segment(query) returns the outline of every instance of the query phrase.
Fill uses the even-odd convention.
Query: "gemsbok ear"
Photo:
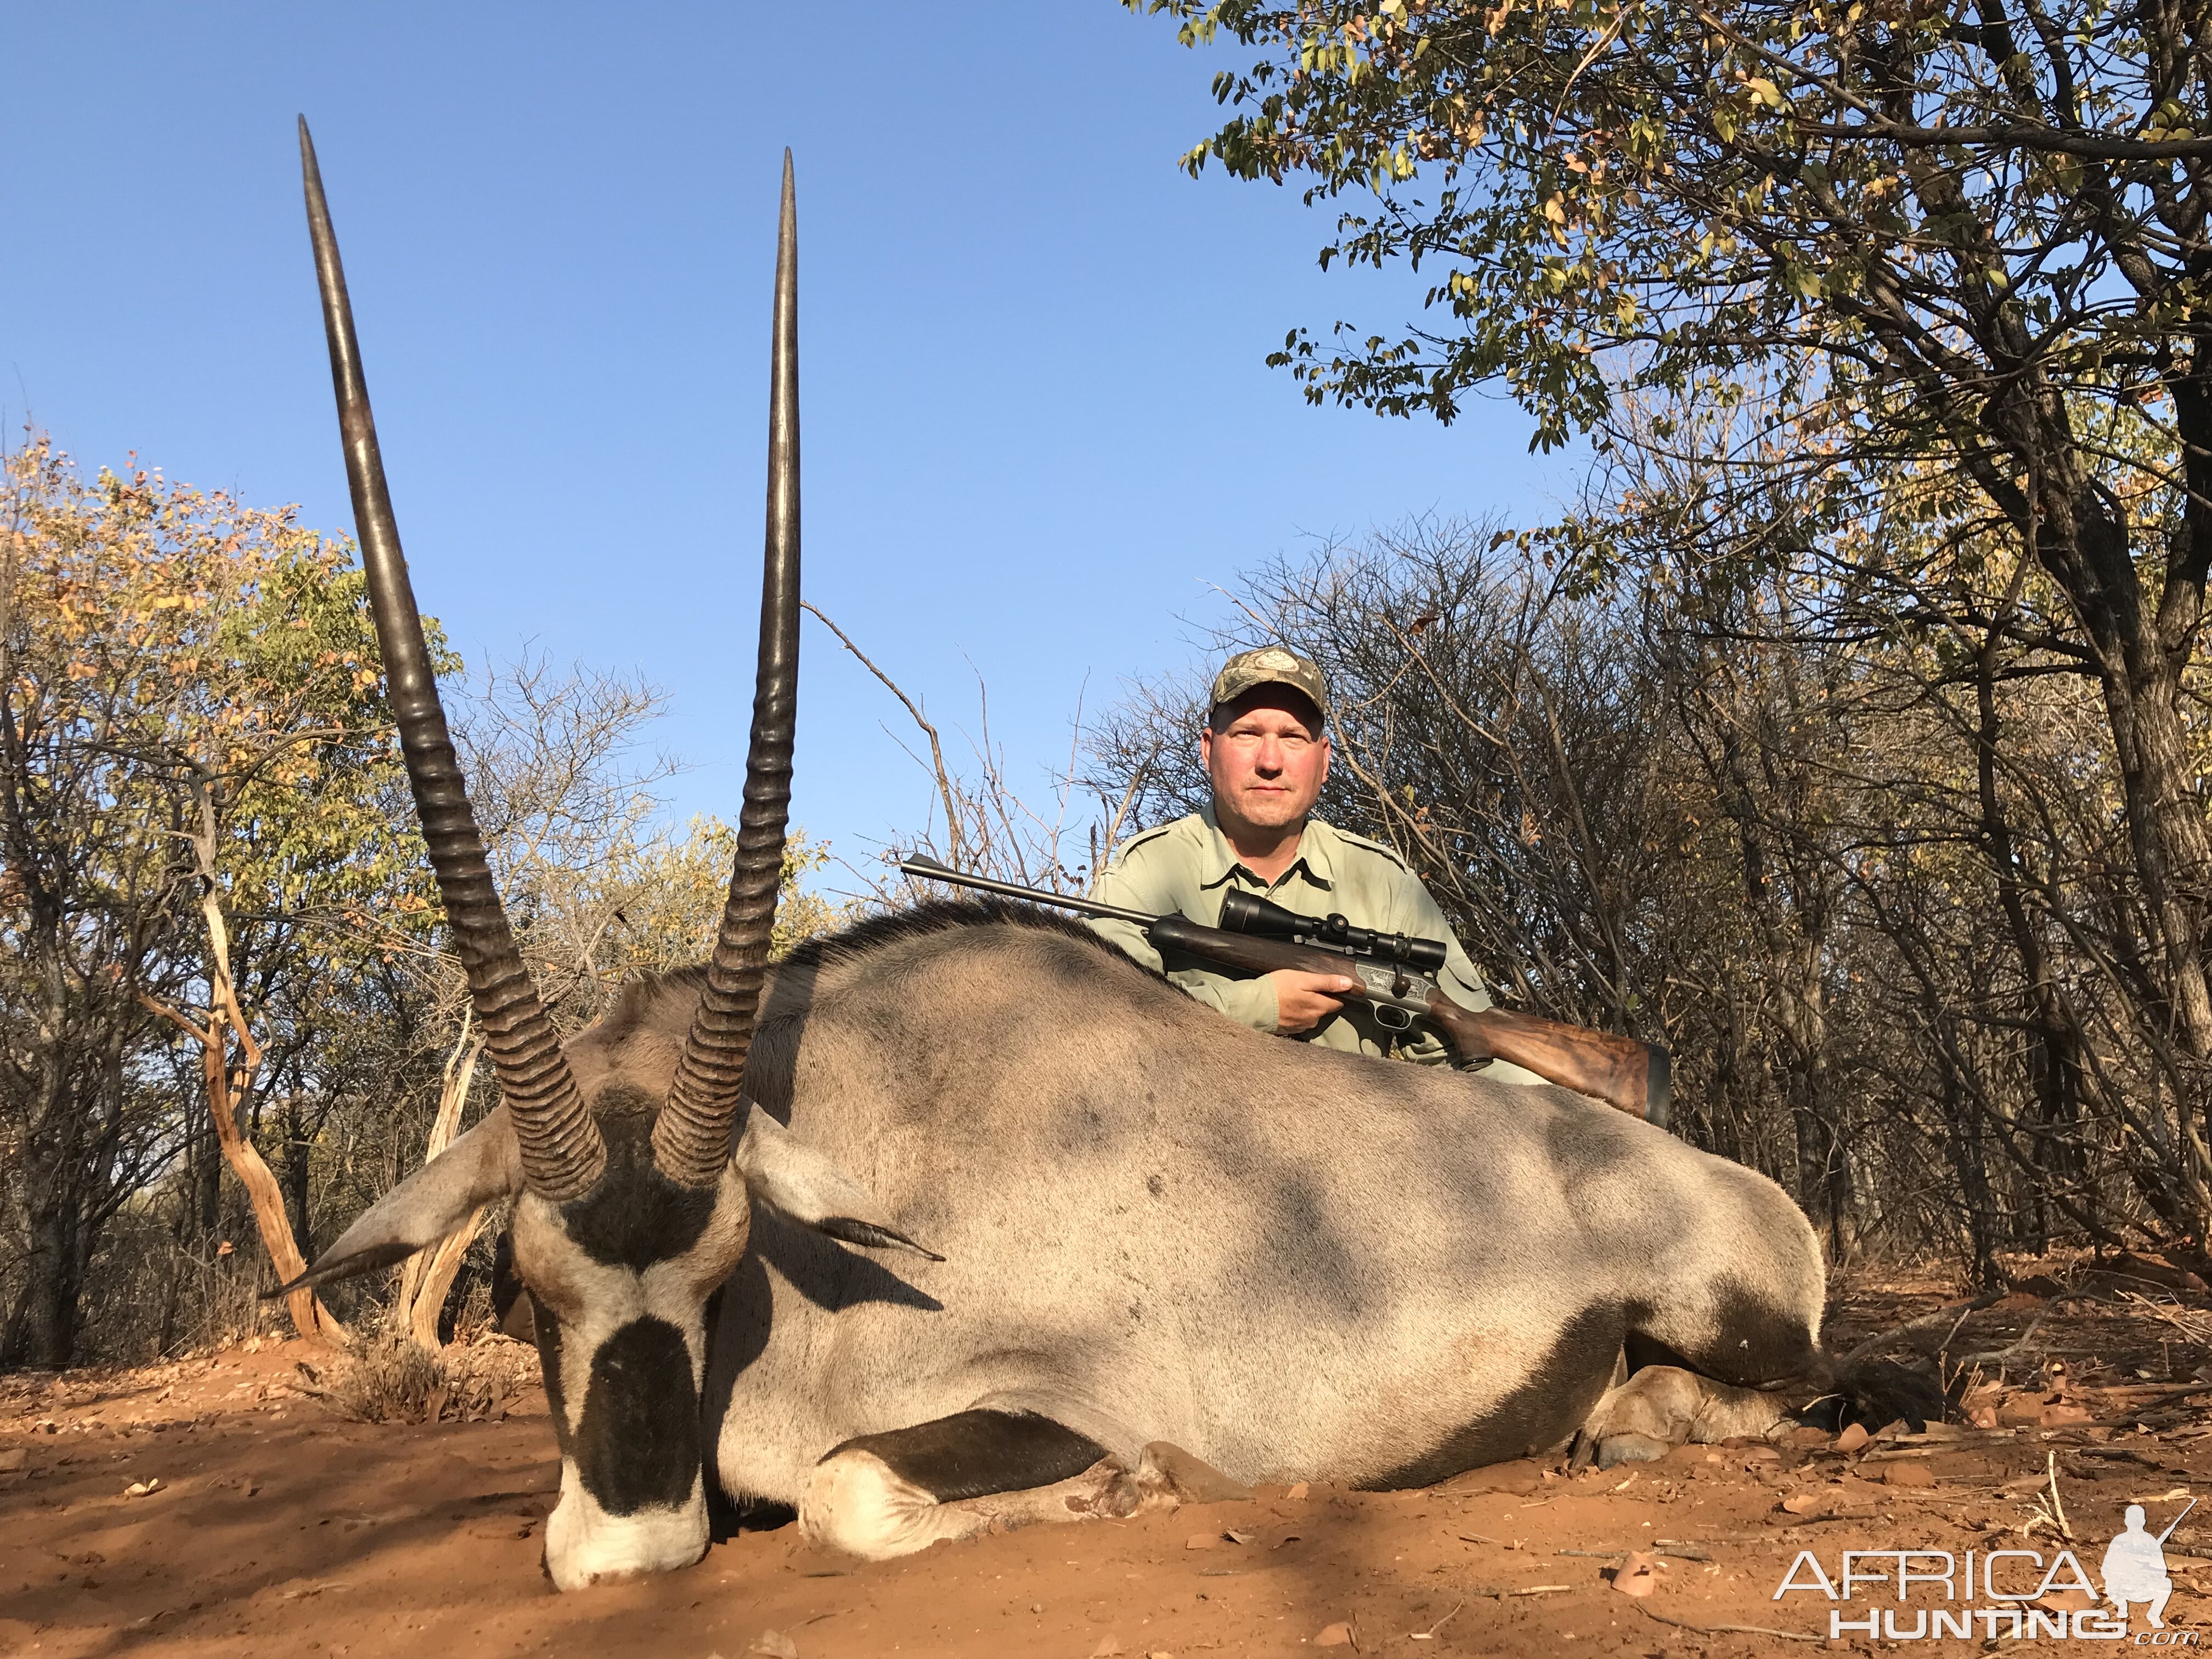
[[[521,1190],[523,1177],[518,1139],[502,1103],[428,1164],[406,1179],[365,1212],[295,1280],[264,1295],[274,1298],[300,1289],[359,1275],[392,1265],[434,1243],[464,1224],[479,1206]]]
[[[890,1227],[882,1219],[875,1200],[828,1157],[804,1143],[764,1112],[749,1103],[748,1124],[736,1148],[733,1158],[751,1196],[786,1216],[829,1237],[867,1248],[903,1248],[933,1261],[945,1258]]]

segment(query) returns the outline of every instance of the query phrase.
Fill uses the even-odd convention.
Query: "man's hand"
[[[1340,1009],[1344,995],[1360,988],[1360,981],[1346,975],[1280,969],[1266,975],[1274,985],[1278,1007],[1277,1033],[1286,1036],[1306,1032]]]

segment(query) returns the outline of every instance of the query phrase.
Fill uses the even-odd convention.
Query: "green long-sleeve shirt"
[[[1357,927],[1446,942],[1447,957],[1437,981],[1445,995],[1472,1011],[1491,1006],[1481,979],[1426,889],[1391,848],[1309,818],[1293,864],[1271,884],[1240,862],[1209,808],[1133,837],[1120,848],[1098,879],[1093,896],[1115,906],[1154,914],[1176,914],[1207,926],[1218,926],[1223,895],[1231,884],[1310,916],[1340,914]],[[1129,923],[1096,919],[1090,925],[1137,961],[1160,970],[1194,999],[1254,1029],[1273,1034],[1279,1027],[1273,982],[1179,954],[1164,960],[1139,928]],[[1302,1037],[1326,1047],[1379,1056],[1391,1054],[1427,1064],[1448,1064],[1450,1051],[1436,1034],[1419,1024],[1399,1039],[1376,1024],[1368,1006],[1355,1000]],[[1536,1075],[1500,1060],[1483,1073],[1498,1080],[1538,1083]]]

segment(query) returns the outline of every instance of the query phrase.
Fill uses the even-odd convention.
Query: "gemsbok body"
[[[1406,1486],[1583,1439],[1600,1462],[1656,1455],[1681,1440],[1766,1431],[1784,1417],[1780,1384],[1825,1385],[1822,1257],[1804,1217],[1773,1182],[1576,1094],[1349,1056],[1261,1035],[1224,1020],[1076,925],[1021,908],[944,903],[863,923],[768,966],[790,785],[797,659],[799,537],[795,211],[787,153],[773,329],[767,547],[751,750],[728,904],[708,965],[629,986],[613,1013],[561,1044],[510,939],[446,729],[387,497],[338,254],[303,121],[302,160],[346,456],[375,625],[418,811],[502,1099],[479,1125],[361,1217],[299,1282],[366,1273],[433,1243],[488,1200],[512,1195],[512,1257],[529,1293],[562,1469],[544,1560],[558,1588],[684,1566],[708,1547],[710,1486],[737,1502],[790,1504],[809,1534],[864,1557],[886,1558],[996,1525],[1110,1516],[1263,1480]]]

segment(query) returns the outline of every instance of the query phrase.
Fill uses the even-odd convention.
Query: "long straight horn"
[[[413,797],[475,1012],[519,1140],[522,1170],[530,1189],[555,1202],[578,1196],[595,1184],[605,1167],[605,1151],[511,935],[491,875],[444,717],[391,505],[340,260],[307,122],[300,120],[304,185],[349,478],[372,613]]]
[[[792,775],[799,633],[800,519],[797,313],[797,240],[792,157],[785,154],[773,328],[766,535],[758,663],[747,774],[731,882],[705,987],[671,1091],[652,1134],[656,1164],[670,1178],[693,1188],[714,1185],[731,1154],[731,1138],[764,975],[781,878]]]

